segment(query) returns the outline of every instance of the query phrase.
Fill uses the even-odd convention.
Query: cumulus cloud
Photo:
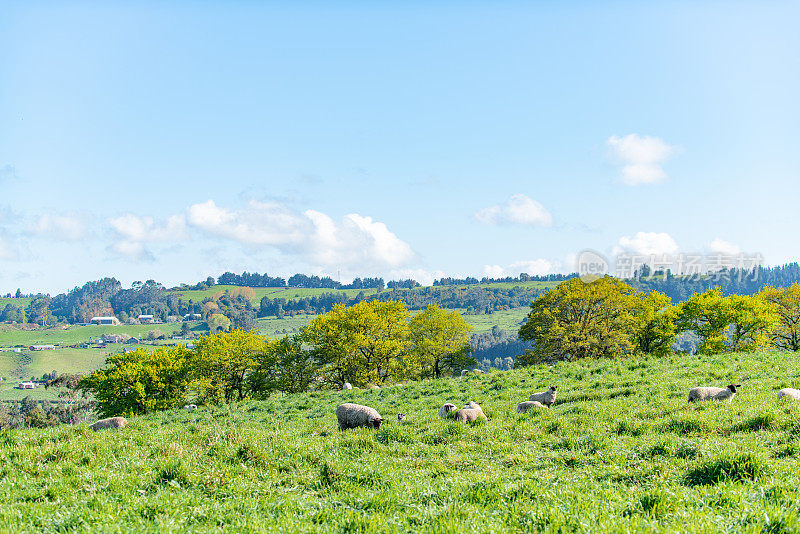
[[[516,261],[505,267],[498,265],[485,265],[483,270],[486,277],[493,278],[500,278],[508,276],[517,276],[522,273],[526,273],[533,276],[542,276],[555,272],[556,266],[551,262],[545,259],[530,260]]]
[[[414,268],[410,269],[394,269],[388,272],[388,280],[399,280],[412,279],[424,286],[429,286],[433,284],[434,280],[445,277],[444,271],[440,270],[428,270],[420,268]]]
[[[662,166],[673,155],[677,149],[659,138],[634,134],[630,134],[623,137],[613,135],[607,140],[607,144],[617,162],[622,165],[621,173],[621,182],[632,186],[636,185],[658,183],[668,178]]]
[[[742,249],[737,245],[721,239],[722,238],[717,237],[709,244],[709,248],[712,253],[716,254],[732,256],[740,254]]]
[[[679,248],[676,242],[668,233],[644,232],[639,232],[633,237],[624,236],[619,239],[618,245],[614,247],[614,254],[620,254],[624,253],[634,255],[642,255],[646,256],[655,255],[675,254]]]
[[[46,213],[42,215],[31,225],[30,230],[34,235],[55,237],[61,240],[72,241],[77,241],[86,237],[87,233],[87,225],[85,220],[81,215],[67,213],[67,214]]]
[[[540,203],[523,194],[516,194],[511,196],[504,205],[496,205],[481,209],[474,214],[475,218],[479,221],[486,224],[515,224],[546,227],[553,225],[553,218],[549,211]]]
[[[114,233],[116,238],[110,247],[112,251],[122,256],[138,260],[152,260],[153,257],[146,244],[178,241],[186,238],[186,221],[184,215],[172,215],[164,221],[158,221],[151,217],[142,217],[132,214],[126,214],[119,217],[111,219],[108,222]]]
[[[338,221],[319,211],[310,210],[300,213],[275,202],[250,201],[243,209],[233,210],[219,206],[212,200],[190,206],[186,212],[189,225],[208,234],[251,246],[272,246],[283,252],[299,256],[306,261],[323,268],[363,269],[374,268],[396,268],[408,264],[416,256],[409,244],[401,240],[382,223],[358,214],[348,214]]]

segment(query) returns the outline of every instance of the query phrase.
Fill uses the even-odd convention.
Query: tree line
[[[276,392],[295,393],[314,388],[341,388],[345,382],[358,387],[378,386],[405,381],[449,375],[474,365],[469,342],[470,327],[459,313],[432,305],[412,317],[402,301],[361,302],[349,308],[339,305],[329,312],[318,316],[298,334],[272,340],[265,339],[254,332],[239,329],[203,336],[191,350],[183,346],[161,347],[151,351],[144,349],[108,356],[104,367],[81,379],[78,389],[96,399],[100,415],[131,415],[178,407],[189,401],[208,404],[264,398]]]
[[[540,362],[646,354],[664,355],[672,352],[678,335],[690,331],[698,340],[697,352],[706,354],[739,351],[750,351],[768,347],[796,351],[800,350],[800,283],[794,283],[789,288],[764,287],[754,295],[725,295],[718,286],[692,295],[679,304],[673,304],[669,296],[657,291],[642,292],[626,282],[607,276],[587,284],[577,278],[566,281],[533,301],[526,322],[519,330],[519,338],[533,346],[516,359],[515,366],[522,366]]]

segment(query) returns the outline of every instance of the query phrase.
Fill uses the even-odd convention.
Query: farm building
[[[154,317],[153,315],[139,315],[137,319],[142,324],[152,324],[155,322]]]
[[[102,325],[119,325],[120,321],[115,317],[112,316],[108,317],[93,317],[90,322],[93,324]]]
[[[30,381],[23,381],[25,382],[20,382],[18,385],[18,389],[33,389],[37,386],[32,382]]]
[[[28,348],[32,351],[55,350],[56,347],[53,345],[33,345]]]
[[[118,334],[103,334],[101,337],[101,341],[107,343],[121,343],[122,341],[122,336]]]
[[[188,313],[183,316],[183,320],[185,321],[196,320],[200,320],[202,319],[202,315],[198,313]]]

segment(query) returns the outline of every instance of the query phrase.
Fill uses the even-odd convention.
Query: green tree
[[[800,350],[800,283],[794,283],[788,288],[784,289],[765,286],[759,294],[763,300],[771,303],[778,316],[778,322],[771,333],[773,344],[779,349],[795,351]]]
[[[412,350],[415,355],[420,377],[430,377],[439,378],[444,372],[452,373],[475,364],[475,360],[469,356],[471,349],[469,338],[472,328],[457,311],[444,310],[436,304],[429,304],[426,309],[411,318],[409,325],[409,331]]]
[[[565,281],[533,301],[526,322],[519,330],[520,339],[530,341],[534,347],[517,358],[514,365],[518,367],[544,361],[570,360],[618,356],[632,353],[635,348],[633,339],[637,324],[634,312],[639,303],[633,287],[609,275],[586,284],[579,277]]]
[[[141,348],[131,352],[114,354],[108,357],[103,368],[80,380],[78,388],[93,395],[98,404],[100,416],[134,415],[178,407],[184,403],[191,380],[190,354],[183,346],[160,347],[152,351]]]
[[[61,421],[51,413],[48,413],[43,410],[41,406],[37,405],[24,416],[24,424],[26,427],[37,428],[42,428],[59,425]]]
[[[208,322],[209,330],[211,333],[224,332],[228,332],[231,327],[231,323],[230,319],[221,313],[214,313],[209,316]]]
[[[640,294],[640,302],[634,310],[634,314],[636,321],[636,326],[634,338],[638,351],[645,354],[651,354],[660,356],[670,353],[677,334],[676,320],[678,311],[676,307],[671,304],[671,299],[662,293],[655,291],[645,294]]]
[[[192,364],[197,378],[193,385],[202,402],[212,404],[244,400],[248,395],[246,384],[247,375],[256,367],[256,356],[265,350],[265,341],[255,330],[247,331],[237,329],[231,332],[221,332],[202,337],[197,343],[193,353]]]
[[[753,296],[745,295],[732,295],[727,298],[732,314],[729,341],[729,351],[752,351],[769,346],[771,342],[770,336],[780,321],[776,308],[768,301],[757,295]]]
[[[311,383],[315,379],[319,366],[313,357],[310,351],[304,349],[299,336],[295,335],[265,342],[263,350],[255,355],[255,369],[247,378],[250,389],[255,396],[263,398],[275,391],[279,391],[287,393],[298,393],[306,391]]]

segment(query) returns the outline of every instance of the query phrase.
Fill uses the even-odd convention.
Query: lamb
[[[452,417],[456,420],[465,423],[471,423],[480,420],[486,421],[487,419],[480,406],[477,403],[471,402],[463,408],[457,411]]]
[[[183,407],[183,410],[196,410],[197,408],[197,406],[193,404],[188,404]]]
[[[402,413],[398,413],[397,418],[399,423],[402,423],[406,421],[407,419],[406,415]]]
[[[690,390],[688,398],[688,402],[694,402],[700,400],[709,400],[726,401],[731,402],[737,392],[737,388],[742,386],[732,384],[727,386],[727,388],[709,387],[695,387]]]
[[[452,418],[451,414],[456,411],[456,406],[450,403],[445,403],[439,410],[439,416],[443,419]]]
[[[779,391],[777,396],[778,400],[779,400],[785,396],[796,400],[800,399],[800,390],[792,388],[784,388]]]
[[[123,417],[113,417],[99,420],[88,427],[95,432],[98,431],[103,430],[111,428],[124,428],[127,424],[127,420]]]
[[[353,388],[353,387],[349,382],[345,382],[343,385],[342,389],[345,390],[352,390]]]
[[[557,386],[551,386],[547,391],[535,393],[530,396],[529,401],[536,401],[548,407],[549,407],[555,402],[556,398],[556,394]]]
[[[517,408],[517,412],[522,413],[526,412],[532,408],[546,408],[548,407],[538,401],[532,401],[528,400],[530,401],[525,401],[518,404]]]
[[[340,430],[360,427],[379,428],[382,421],[380,414],[373,408],[353,403],[345,403],[338,406],[336,410],[336,414]]]

